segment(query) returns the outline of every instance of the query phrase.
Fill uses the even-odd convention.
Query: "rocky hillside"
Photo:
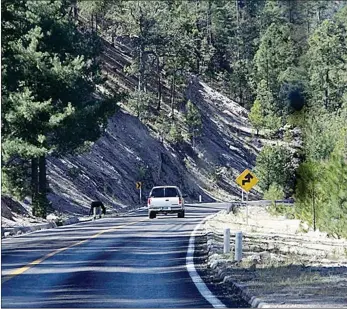
[[[203,125],[202,133],[194,148],[187,141],[178,146],[173,146],[169,143],[160,139],[156,127],[143,123],[127,110],[126,102],[122,102],[120,110],[109,120],[107,129],[103,137],[96,142],[88,153],[60,158],[49,158],[48,163],[49,195],[53,208],[59,212],[73,214],[84,214],[88,212],[90,199],[99,199],[105,203],[109,209],[133,208],[145,203],[146,196],[153,185],[175,184],[181,187],[183,192],[189,195],[188,201],[196,201],[201,194],[204,201],[233,199],[241,194],[234,181],[239,172],[254,165],[258,149],[252,136],[250,126],[247,119],[247,111],[236,103],[212,89],[193,75],[188,83],[185,96],[197,106],[201,113]],[[102,56],[104,73],[107,78],[106,83],[108,87],[125,90],[134,89],[137,81],[135,77],[127,76],[124,69],[132,60],[126,46],[119,44],[114,47],[105,41],[104,52]],[[139,202],[139,193],[134,183],[144,177],[143,200]],[[163,110],[171,110],[164,102]],[[178,117],[181,112],[176,110]]]

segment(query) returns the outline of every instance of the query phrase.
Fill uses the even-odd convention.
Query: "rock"
[[[218,275],[221,280],[224,278],[226,271],[226,269],[224,268],[220,268],[217,272]]]
[[[253,255],[250,257],[246,259],[249,260],[250,260],[254,263],[260,263],[261,259],[260,254],[257,254]]]
[[[49,221],[56,221],[59,217],[57,215],[53,214],[49,214],[46,219]]]
[[[4,237],[9,237],[11,234],[11,232],[7,231],[8,232],[4,232]]]
[[[264,251],[260,253],[259,256],[261,262],[269,261],[271,258],[271,256],[270,252],[266,251]]]
[[[72,217],[68,219],[63,222],[63,225],[67,225],[72,224],[80,222],[79,221],[78,217]]]
[[[256,267],[257,263],[255,263],[253,264],[249,267],[250,272],[251,271],[255,271],[256,269]]]
[[[228,283],[233,282],[232,277],[233,276],[225,276],[222,283]]]

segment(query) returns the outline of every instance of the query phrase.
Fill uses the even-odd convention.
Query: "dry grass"
[[[241,209],[238,215],[222,212],[205,225],[208,232],[213,231],[213,247],[216,253],[213,257],[214,260],[219,260],[218,267],[227,268],[227,275],[231,280],[247,286],[250,294],[260,298],[274,307],[332,307],[347,308],[347,240],[328,239],[324,233],[305,233],[300,230],[300,222],[282,217],[275,217],[266,212],[264,208],[255,207],[249,210],[249,225],[246,224],[245,209]],[[223,249],[223,240],[222,235],[224,228],[230,228],[232,232],[242,230],[244,235],[243,240],[243,260],[239,263],[233,262],[233,253],[227,255],[221,254]]]

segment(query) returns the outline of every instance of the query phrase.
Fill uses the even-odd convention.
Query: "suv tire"
[[[152,211],[152,212],[149,213],[149,218],[152,219],[156,218],[156,213]]]
[[[178,213],[178,218],[184,218],[185,216],[185,212],[183,211]]]

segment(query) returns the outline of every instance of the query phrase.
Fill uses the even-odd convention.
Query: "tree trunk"
[[[46,158],[43,154],[43,156],[39,157],[39,193],[46,193],[47,186],[46,169]]]
[[[31,163],[31,184],[32,204],[32,213],[35,217],[37,214],[37,202],[39,189],[38,184],[39,186],[38,171],[38,159],[36,158],[32,158]]]
[[[143,60],[144,48],[142,44],[140,45],[139,56],[139,71],[138,88],[137,107],[137,116],[139,119],[141,115],[140,110],[142,106],[141,93],[141,92],[143,89]]]
[[[200,1],[198,0],[196,0],[196,17],[195,24],[198,34],[197,33],[196,48],[195,52],[196,60],[196,71],[198,76],[200,74],[200,70],[201,62],[200,64],[201,56],[201,43],[200,34],[201,28],[199,24],[199,20],[198,15],[199,17]]]
[[[266,60],[266,65],[267,69],[266,70],[266,77],[267,89],[269,89],[269,64],[268,55],[267,53]]]
[[[307,21],[307,34],[309,37],[310,29],[310,21],[309,16],[310,18],[309,9],[308,7],[307,9],[307,17],[306,15]]]
[[[314,181],[312,185],[313,186],[312,189],[312,199],[313,215],[313,226],[315,232],[316,230],[316,212],[315,197],[315,192]]]
[[[211,46],[212,42],[212,20],[211,15],[212,17],[212,13],[211,4],[212,6],[211,0],[208,1],[207,19],[207,36],[208,46]]]
[[[75,20],[78,20],[78,10],[76,2],[73,6],[73,16]]]
[[[195,133],[193,129],[192,140],[192,148],[195,149]]]
[[[46,166],[46,158],[43,154],[43,156],[39,157],[39,183],[38,187],[39,193],[39,206],[40,210],[38,215],[39,215],[44,218],[46,217],[47,209],[47,200],[46,196],[47,190]]]
[[[97,25],[98,27],[97,20],[97,14],[95,14],[95,32],[97,32]]]
[[[162,92],[161,77],[161,72],[159,72],[158,75],[158,101],[157,110],[160,111],[161,107],[162,96]]]
[[[239,101],[241,106],[243,106],[243,98],[242,85],[242,81],[240,77],[239,78]]]
[[[174,119],[174,110],[175,94],[175,73],[172,78],[171,89],[171,118]]]
[[[138,87],[138,91],[141,91],[142,85],[142,57],[143,59],[142,47],[140,47],[139,56],[139,72]]]
[[[318,8],[317,13],[317,18],[318,24],[320,22],[321,18],[321,8]]]
[[[325,108],[328,109],[329,101],[329,93],[328,89],[329,75],[329,69],[328,71],[327,69],[325,78],[326,80],[326,85],[324,93],[325,98],[324,99],[325,104]]]

